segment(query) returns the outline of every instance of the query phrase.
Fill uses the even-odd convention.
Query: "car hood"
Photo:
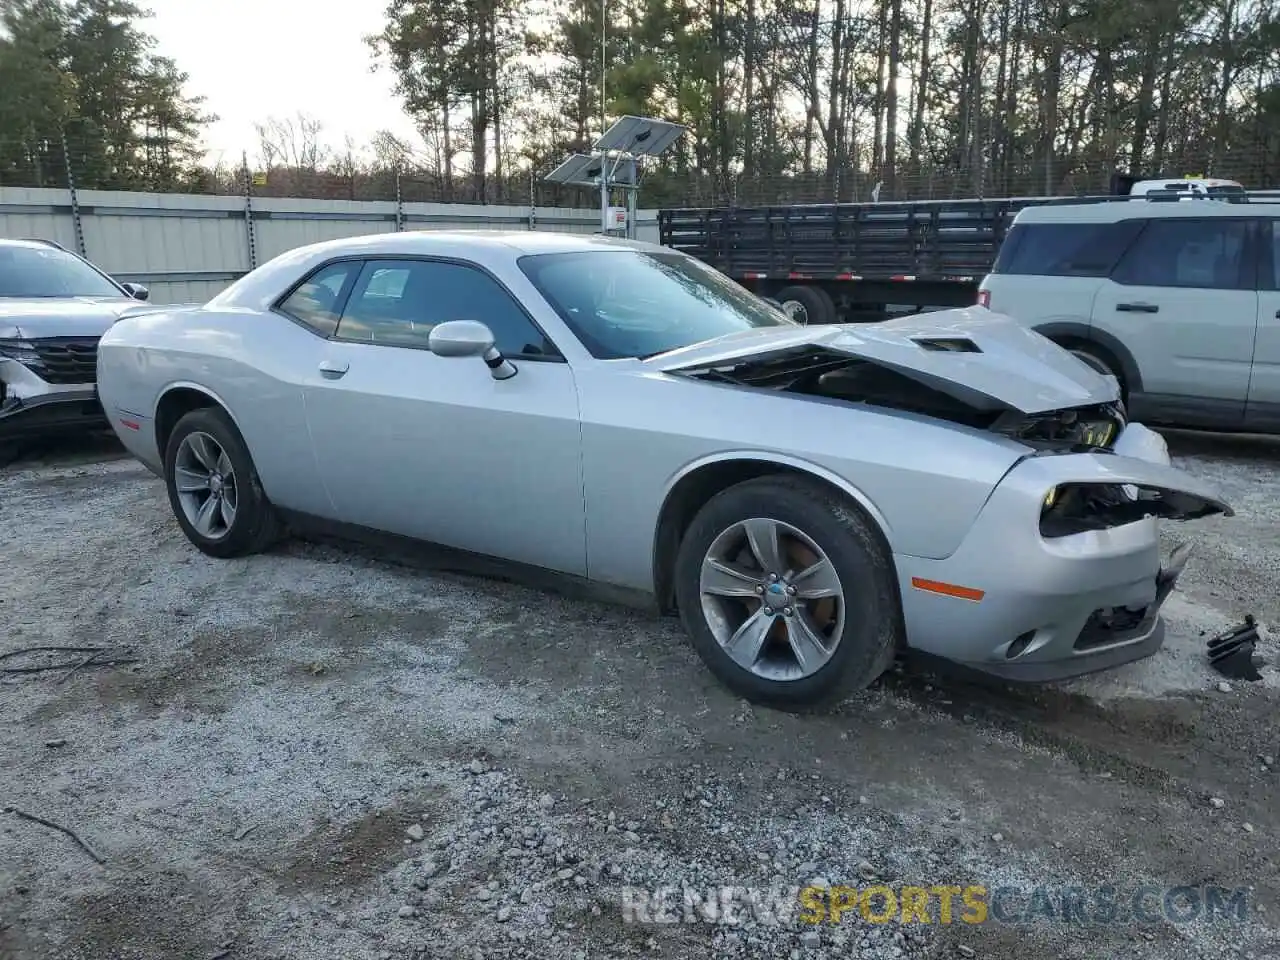
[[[0,338],[89,337],[99,336],[121,317],[132,314],[150,312],[164,308],[128,298],[86,298],[34,298],[28,299],[0,298]]]
[[[980,409],[1010,408],[1029,415],[1112,402],[1120,397],[1116,379],[1101,375],[1067,351],[1009,317],[976,307],[906,317],[881,323],[759,328],[729,335],[652,357],[643,362],[648,368],[670,373],[690,373],[766,360],[781,354],[811,350],[857,358],[895,371]]]

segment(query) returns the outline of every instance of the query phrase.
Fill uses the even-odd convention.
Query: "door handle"
[[[346,374],[349,368],[349,364],[345,362],[338,362],[326,360],[319,363],[319,371],[325,378],[334,380],[339,379]]]
[[[1118,303],[1115,309],[1120,312],[1159,313],[1159,306],[1155,304],[1145,303]]]

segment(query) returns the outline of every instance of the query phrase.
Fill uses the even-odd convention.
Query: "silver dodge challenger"
[[[1161,437],[1126,418],[1117,383],[1009,319],[975,306],[871,325],[802,326],[711,268],[683,254],[648,244],[557,234],[408,232],[338,240],[295,249],[254,270],[203,306],[121,319],[100,340],[99,393],[114,428],[130,451],[165,481],[176,521],[196,548],[223,559],[262,551],[285,531],[313,525],[356,535],[391,534],[521,569],[579,578],[678,615],[703,661],[730,689],[753,701],[799,710],[872,683],[900,652],[919,651],[1010,680],[1049,682],[1150,656],[1164,640],[1160,610],[1187,558],[1181,549],[1162,562],[1157,523],[1232,513],[1211,487],[1172,466]]]

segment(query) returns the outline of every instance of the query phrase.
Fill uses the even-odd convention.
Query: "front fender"
[[[712,465],[733,462],[774,464],[821,479],[846,494],[859,504],[879,526],[887,541],[892,543],[892,529],[888,519],[872,499],[860,488],[831,470],[809,460],[767,449],[742,448],[718,452],[697,458],[685,464],[670,477],[664,487],[662,501],[664,510],[672,494],[681,483],[700,470]]]

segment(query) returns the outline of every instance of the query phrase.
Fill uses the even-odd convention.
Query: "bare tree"
[[[259,154],[262,164],[268,168],[280,166],[295,170],[314,172],[319,171],[331,159],[332,151],[320,139],[325,125],[319,120],[303,112],[298,112],[293,118],[281,118],[271,117],[262,122],[254,124],[259,143]]]

